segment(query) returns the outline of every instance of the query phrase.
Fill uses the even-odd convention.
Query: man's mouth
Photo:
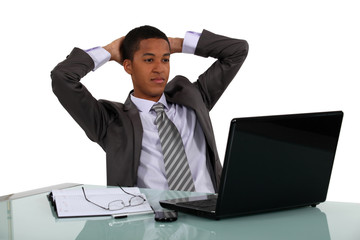
[[[153,78],[150,80],[156,83],[162,83],[166,80],[165,79],[160,77],[155,77],[157,78]]]

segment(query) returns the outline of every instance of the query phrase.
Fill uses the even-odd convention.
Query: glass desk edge
[[[54,189],[64,189],[79,186],[84,184],[72,183],[61,183],[63,184],[59,184],[46,187],[32,190],[22,192],[18,193],[11,194],[3,196],[0,196],[0,202],[3,201],[13,200],[31,196],[44,193],[50,192]]]

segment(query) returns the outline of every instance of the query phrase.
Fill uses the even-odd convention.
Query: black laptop
[[[196,197],[166,200],[159,201],[162,207],[215,219],[274,211],[305,206],[314,206],[326,200],[327,193],[341,126],[343,115],[342,111],[285,115],[258,117],[236,118],[231,121],[220,186],[218,194],[214,194]]]

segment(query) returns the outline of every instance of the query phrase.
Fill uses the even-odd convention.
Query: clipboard
[[[154,213],[145,195],[140,192],[139,188],[135,187],[124,187],[125,193],[120,187],[111,187],[109,188],[85,188],[86,192],[86,196],[91,202],[87,201],[84,195],[82,188],[78,188],[57,190],[52,190],[48,197],[55,211],[58,218],[90,217],[95,216],[131,215]],[[141,195],[146,200],[141,205],[135,206],[127,206],[119,210],[106,210],[96,205],[107,207],[106,206],[111,202],[117,200],[123,200],[126,204],[133,195]],[[93,202],[97,204],[97,205],[90,203]]]

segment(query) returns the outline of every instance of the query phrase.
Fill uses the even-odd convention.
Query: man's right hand
[[[120,47],[125,37],[124,36],[115,40],[109,44],[103,47],[106,50],[111,54],[111,56],[110,60],[113,60],[117,62],[122,65],[122,57],[120,51]]]

